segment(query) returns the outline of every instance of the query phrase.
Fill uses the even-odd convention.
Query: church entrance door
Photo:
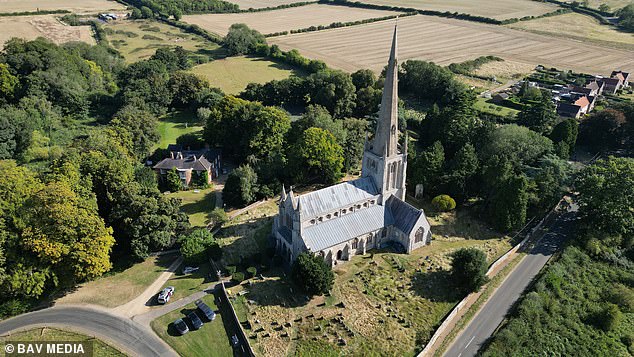
[[[342,252],[340,249],[337,253],[337,260],[342,260]]]

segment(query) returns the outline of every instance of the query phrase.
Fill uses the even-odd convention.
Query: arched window
[[[355,251],[358,247],[359,239],[357,238],[356,237],[352,244],[352,249],[355,249]]]
[[[366,202],[364,202],[363,205],[364,207],[368,207],[368,203]]]
[[[356,208],[359,209],[361,208],[361,205],[356,205]]]
[[[415,234],[415,243],[418,243],[423,241],[425,236],[425,231],[423,227],[419,227]]]
[[[319,217],[318,220],[320,222],[324,221],[323,220],[323,217]]]
[[[315,219],[311,219],[310,222],[310,224],[315,224],[316,223]]]
[[[345,210],[344,208],[342,211],[342,214],[346,214],[347,212],[346,208]]]
[[[332,217],[331,214],[327,214],[326,217],[328,219],[330,219]]]
[[[338,217],[339,216],[339,212],[335,212],[334,215],[334,217]]]

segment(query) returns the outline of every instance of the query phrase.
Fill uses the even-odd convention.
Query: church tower
[[[384,203],[392,194],[404,201],[407,158],[407,137],[403,149],[399,151],[398,142],[399,137],[398,118],[398,73],[397,50],[397,27],[395,25],[391,50],[386,74],[379,115],[377,121],[376,131],[372,140],[366,140],[362,165],[362,177],[373,177],[378,190],[382,195],[381,199]]]

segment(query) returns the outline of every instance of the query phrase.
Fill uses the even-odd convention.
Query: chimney
[[[170,151],[170,155],[171,159],[174,159],[174,152],[172,151]]]

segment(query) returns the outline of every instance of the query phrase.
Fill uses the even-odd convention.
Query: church
[[[349,260],[354,256],[365,254],[369,249],[381,248],[397,243],[408,253],[431,242],[430,225],[423,211],[416,208],[405,202],[407,157],[407,138],[399,146],[398,111],[397,27],[395,27],[375,136],[365,142],[361,177],[355,180],[341,183],[316,191],[296,196],[291,188],[288,194],[283,187],[279,207],[279,214],[275,217],[272,230],[277,253],[289,264],[302,252],[309,251],[324,258],[327,263],[333,266]]]

